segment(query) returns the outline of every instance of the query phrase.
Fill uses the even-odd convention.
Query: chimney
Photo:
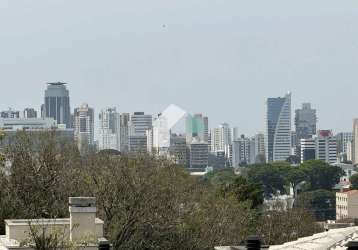
[[[111,249],[111,245],[110,245],[109,241],[103,238],[101,239],[99,239],[98,244],[98,250],[109,250]]]
[[[86,238],[96,236],[96,226],[95,222],[96,218],[96,198],[92,197],[70,197],[69,200],[70,224],[70,240],[73,241],[83,240]]]
[[[246,249],[249,250],[260,250],[261,248],[261,239],[257,236],[255,235],[251,235],[250,237],[249,235],[246,241]]]

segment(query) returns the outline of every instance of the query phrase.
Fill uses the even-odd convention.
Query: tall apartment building
[[[120,151],[120,115],[117,111],[115,107],[111,107],[113,108],[107,108],[102,110],[99,115],[99,139],[98,144],[99,150],[110,149],[112,149]]]
[[[341,132],[343,133],[339,133],[336,135],[337,145],[337,153],[340,160],[341,161],[347,161],[348,159],[348,154],[347,156],[348,151],[350,151],[352,150],[348,148],[352,146],[351,142],[353,141],[353,133],[351,132]]]
[[[89,104],[82,104],[82,105],[74,110],[74,121],[75,139],[81,152],[87,148],[88,147],[90,147],[94,145],[94,110],[87,105]]]
[[[203,170],[207,167],[208,167],[209,156],[208,151],[208,144],[205,142],[198,141],[194,140],[189,146],[189,169],[194,170],[194,169]]]
[[[337,161],[337,145],[336,138],[337,137],[333,136],[332,131],[328,130],[320,130],[316,139],[316,159],[324,161],[330,164],[336,163]]]
[[[353,162],[353,140],[347,143],[347,154],[346,152],[347,161]]]
[[[129,126],[130,114],[128,113],[122,113],[120,116],[120,149],[121,153],[128,153],[129,149]]]
[[[152,115],[148,115],[143,112],[136,112],[130,116],[130,119],[128,123],[129,130],[128,145],[128,149],[130,153],[135,154],[140,154],[147,153],[147,131],[152,129]]]
[[[301,139],[300,142],[300,156],[301,162],[306,162],[304,161],[312,160],[316,159],[316,139],[314,138],[307,138],[305,139]]]
[[[265,161],[265,155],[266,157],[265,150],[265,135],[262,133],[258,133],[254,136],[255,146],[255,163],[264,163],[260,161]]]
[[[271,98],[267,98],[266,128],[266,136],[265,140],[266,146],[266,158],[268,162],[279,161],[284,161],[290,156],[291,152],[291,95],[289,92],[285,97]]]
[[[66,87],[66,83],[56,82],[58,83],[48,83],[47,89],[45,90],[44,111],[44,117],[48,117],[53,118],[56,120],[58,124],[65,124],[67,128],[71,128],[71,122],[70,101],[69,92]]]
[[[301,139],[301,162],[312,159],[321,160],[327,163],[332,164],[337,163],[337,146],[336,137],[332,133],[332,131],[328,130],[320,130],[315,138]]]
[[[187,164],[188,162],[187,151],[186,137],[182,135],[172,134],[171,137],[171,139],[169,151],[170,156],[174,161],[177,164],[185,167],[189,166]]]
[[[354,119],[353,126],[353,142],[352,149],[353,163],[354,165],[358,165],[358,118],[356,119]]]
[[[251,142],[250,138],[246,138],[243,134],[239,139],[233,141],[232,146],[233,155],[232,158],[232,166],[235,167],[250,164],[250,156]]]
[[[11,108],[7,109],[9,110],[1,111],[0,114],[0,118],[11,118],[9,119],[16,118],[20,118],[20,111],[17,111]]]
[[[234,127],[233,129],[232,127],[232,141],[238,140],[240,138],[239,131],[238,127]]]
[[[207,116],[205,116],[203,117],[204,127],[204,142],[208,143],[209,141],[209,120]]]
[[[132,135],[146,135],[146,131],[152,128],[152,115],[145,114],[144,112],[136,112],[130,116],[129,125],[129,134]]]
[[[296,112],[295,121],[295,125],[297,137],[297,142],[298,142],[302,139],[310,138],[316,135],[317,125],[317,119],[316,110],[311,108],[311,104],[309,103],[303,103],[301,109],[297,109]]]
[[[37,118],[37,111],[35,109],[31,108],[25,108],[23,112],[23,117],[27,119],[32,118]]]
[[[220,124],[218,128],[213,128],[211,132],[211,152],[224,151],[227,146],[232,144],[232,139],[231,130],[229,124],[225,123],[221,124]]]

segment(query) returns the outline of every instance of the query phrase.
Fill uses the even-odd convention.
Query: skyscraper
[[[285,97],[271,98],[267,99],[266,129],[266,158],[268,162],[279,161],[284,161],[290,156],[291,146],[291,95],[289,92]]]
[[[233,129],[232,127],[232,140],[234,141],[239,139],[240,138],[239,131],[238,127],[234,127]]]
[[[197,169],[198,170],[204,170],[207,166],[208,168],[208,156],[209,158],[208,149],[208,144],[205,142],[200,141],[196,139],[194,139],[194,140],[189,146],[189,161],[190,165],[189,169],[193,170]]]
[[[132,135],[146,135],[146,131],[152,128],[152,115],[145,114],[144,112],[136,112],[130,116],[129,127],[129,134]]]
[[[93,146],[94,144],[94,110],[87,105],[89,104],[82,104],[82,105],[74,110],[74,121],[75,139],[81,152],[87,148],[89,146]]]
[[[45,90],[44,111],[45,117],[54,118],[58,124],[65,124],[67,128],[71,128],[71,122],[70,101],[69,92],[66,87],[66,83],[56,82],[58,83],[48,83],[47,89]]]
[[[207,129],[206,126],[205,122],[204,118],[202,114],[196,114],[193,116],[189,114],[187,114],[186,119],[186,134],[187,142],[188,146],[193,140],[204,142],[206,142],[208,136],[205,135]]]
[[[353,133],[351,132],[341,132],[343,133],[339,133],[336,135],[337,141],[337,154],[340,156],[347,157],[347,153],[349,145],[348,144],[353,141]]]
[[[142,154],[147,152],[147,142],[148,140],[147,135],[148,130],[152,130],[152,115],[148,115],[143,112],[135,112],[134,114],[130,116],[130,119],[128,123],[129,130],[128,145],[128,149],[130,153],[135,154]]]
[[[182,166],[187,167],[187,160],[188,162],[187,152],[186,137],[182,135],[177,135],[175,134],[171,136],[171,141],[170,146],[169,153],[171,157],[174,161],[177,164]]]
[[[258,133],[254,136],[255,146],[255,163],[263,163],[266,161],[265,158],[266,154],[265,153],[265,135],[262,133]]]
[[[354,119],[353,128],[353,141],[352,150],[353,164],[356,165],[358,164],[358,118],[356,119]]]
[[[231,133],[232,131],[230,128],[229,124],[225,123],[221,124],[220,124],[218,128],[213,128],[211,134],[211,152],[224,151],[227,146],[232,144],[232,137]]]
[[[330,164],[336,163],[337,161],[337,147],[336,138],[337,137],[333,136],[332,131],[328,130],[320,130],[316,139],[316,159],[324,161]]]
[[[120,151],[120,114],[117,112],[115,107],[111,108],[107,108],[101,111],[99,115],[99,140],[98,144],[99,150],[110,149],[112,149]]]
[[[246,165],[250,163],[250,150],[252,145],[251,144],[251,140],[243,135],[241,137],[233,141],[232,149],[233,151],[232,161],[232,165],[233,167],[237,167],[242,165]]]
[[[122,113],[120,116],[120,149],[121,153],[128,153],[129,149],[128,147],[129,145],[129,126],[130,114],[128,113]]]
[[[316,110],[311,108],[311,104],[309,103],[303,103],[301,109],[297,109],[296,112],[295,120],[295,124],[297,136],[297,141],[298,143],[301,139],[305,139],[310,138],[314,135],[316,135],[317,123],[317,119]]]

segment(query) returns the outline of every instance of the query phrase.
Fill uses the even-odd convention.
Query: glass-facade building
[[[48,87],[45,91],[44,110],[45,117],[55,119],[57,122],[57,124],[65,124],[67,128],[71,128],[71,120],[70,103],[69,92],[66,87],[66,83],[57,82],[59,83],[48,83]]]
[[[295,124],[298,142],[302,139],[312,138],[312,136],[316,135],[317,125],[317,121],[316,110],[311,108],[311,104],[309,103],[304,103],[301,109],[297,109],[296,112],[295,120]]]
[[[186,127],[187,143],[190,144],[193,140],[195,138],[202,142],[205,142],[205,132],[208,129],[205,127],[205,123],[204,118],[201,114],[197,114],[193,116],[189,114],[188,114],[186,118]]]
[[[279,161],[284,161],[290,156],[291,150],[291,95],[289,92],[285,97],[273,98],[268,98],[267,101],[266,128],[266,158],[268,162]]]

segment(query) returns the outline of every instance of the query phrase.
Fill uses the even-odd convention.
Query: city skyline
[[[159,110],[152,112],[148,112],[145,108],[141,110],[129,109],[131,110],[121,110],[119,105],[109,105],[102,107],[97,107],[88,102],[84,101],[80,102],[76,101],[72,96],[71,85],[70,83],[66,83],[67,89],[69,91],[70,101],[70,111],[72,115],[75,109],[80,107],[81,105],[86,104],[90,105],[94,109],[95,135],[97,139],[100,121],[99,116],[103,109],[112,108],[116,108],[120,114],[124,113],[128,113],[132,114],[136,112],[144,112],[147,114],[153,115],[153,117],[163,112],[164,108],[174,104],[175,103],[171,103]],[[264,109],[264,113],[261,119],[263,124],[259,124],[262,128],[255,130],[252,129],[252,126],[248,127],[244,128],[237,124],[228,122],[230,120],[235,120],[229,115],[227,119],[219,120],[217,124],[212,121],[211,115],[207,115],[209,119],[209,128],[215,128],[219,126],[224,123],[227,123],[234,128],[238,128],[239,135],[253,135],[257,133],[263,133],[266,131],[265,114],[267,112],[266,107],[266,102],[268,98],[279,98],[286,93],[281,93],[281,94],[270,96],[272,97],[266,97],[262,106],[261,109]],[[37,112],[37,116],[41,118],[41,106],[42,104],[37,107],[33,105],[29,104],[24,106],[15,105],[4,105],[2,101],[0,104],[0,111],[4,111],[11,110],[20,112],[20,117],[24,116],[25,109],[32,108]],[[321,125],[320,120],[320,113],[319,108],[315,106],[315,108],[317,111],[317,130],[322,129],[330,129],[336,134],[343,132],[348,132],[352,131],[352,126],[353,122],[356,117],[352,117],[352,121],[347,125],[341,127],[347,127],[347,130],[342,129],[336,129],[328,122],[327,126]],[[294,93],[288,91],[286,92],[293,96],[291,101],[292,103],[291,110],[292,114],[291,121],[291,127],[292,131],[295,131],[295,111],[302,108],[302,105],[309,104],[313,106],[311,102],[303,102],[295,106]],[[42,95],[41,100],[43,99],[43,95],[49,83],[43,83]],[[190,113],[195,114],[199,114],[204,113],[200,111],[194,112],[187,111]],[[177,105],[181,108],[183,106]],[[76,105],[72,104],[76,102]],[[253,126],[256,127],[255,124]]]
[[[108,1],[106,5],[93,1],[77,1],[73,3],[39,0],[32,3],[20,4],[13,1],[4,1],[0,5],[4,13],[0,18],[2,45],[0,49],[0,88],[6,92],[2,98],[0,109],[6,109],[9,105],[20,110],[30,105],[39,110],[42,100],[41,95],[46,82],[59,81],[68,82],[71,93],[71,110],[85,102],[95,108],[96,116],[102,108],[116,106],[119,112],[145,111],[154,114],[159,112],[172,103],[176,104],[191,113],[203,113],[209,115],[211,127],[225,122],[239,127],[240,133],[253,134],[257,131],[264,131],[265,100],[269,97],[278,97],[289,91],[293,93],[293,109],[298,108],[303,102],[310,102],[317,110],[320,128],[328,128],[337,131],[351,131],[352,122],[358,113],[352,104],[358,90],[356,69],[358,65],[358,35],[353,28],[358,20],[358,11],[355,1],[350,0],[342,2],[318,0],[314,2],[306,0],[293,3],[281,0],[267,2],[231,0],[223,2],[214,2],[209,5],[203,2],[154,0],[146,3],[135,1]]]

